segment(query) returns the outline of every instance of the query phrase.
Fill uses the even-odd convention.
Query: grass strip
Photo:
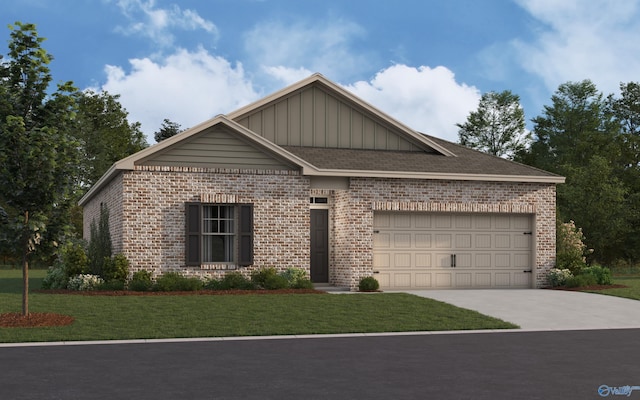
[[[57,294],[31,293],[29,309],[33,312],[48,312],[74,316],[75,322],[70,326],[45,328],[0,328],[0,342],[61,341],[247,336],[318,334],[493,329],[518,328],[513,324],[441,302],[403,293],[345,294],[299,294],[200,296],[85,296]],[[3,272],[0,276],[0,313],[19,311],[21,298],[16,276],[9,276]],[[39,287],[38,280],[45,275],[34,272],[32,286],[34,290]]]

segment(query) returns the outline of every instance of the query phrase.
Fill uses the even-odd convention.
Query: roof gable
[[[263,170],[285,170],[298,169],[298,166],[268,151],[236,134],[227,125],[217,124],[199,132],[164,149],[153,153],[135,162],[136,165],[155,166],[176,166],[210,168],[244,169]]]
[[[415,131],[397,121],[318,74],[314,74],[310,77],[228,115],[233,120],[280,146],[297,146],[323,148],[361,149],[372,150],[410,151],[435,153],[447,156],[455,156],[452,153]]]

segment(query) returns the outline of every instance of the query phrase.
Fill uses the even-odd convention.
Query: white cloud
[[[453,72],[442,66],[431,68],[424,66],[417,68],[399,64],[380,71],[371,81],[360,81],[345,87],[350,91],[401,122],[418,131],[455,142],[458,140],[456,123],[464,123],[469,113],[477,109],[481,94],[477,88],[456,82]]]
[[[130,60],[131,70],[127,72],[121,66],[106,66],[107,80],[100,89],[120,96],[120,102],[129,113],[129,120],[140,122],[149,142],[153,143],[153,132],[158,130],[163,120],[167,118],[187,128],[207,120],[218,114],[228,113],[255,100],[260,96],[254,91],[251,81],[246,77],[241,64],[233,65],[223,58],[212,56],[203,49],[193,52],[180,49],[158,64],[148,58]]]
[[[155,43],[164,47],[173,45],[176,37],[170,32],[175,28],[187,31],[203,30],[217,38],[218,34],[216,26],[211,22],[204,19],[196,12],[189,9],[183,10],[176,5],[165,9],[161,8],[157,8],[154,0],[117,0],[117,4],[123,14],[132,22],[127,26],[119,26],[115,30],[126,35],[139,35],[149,38]]]
[[[640,42],[637,37],[640,30],[640,13],[638,0],[619,1],[597,0],[518,0],[519,4],[541,23],[537,28],[535,41],[516,40],[512,43],[517,53],[518,61],[525,70],[542,78],[548,90],[555,91],[559,84],[569,81],[579,81],[583,79],[591,79],[604,93],[617,92],[620,82],[637,81],[640,68]]]
[[[280,20],[261,23],[257,25],[245,35],[245,49],[250,56],[263,71],[285,83],[291,83],[292,79],[298,78],[304,72],[320,72],[332,79],[352,78],[362,71],[370,68],[373,56],[356,50],[356,41],[367,35],[364,29],[356,23],[340,18],[331,18],[315,20],[298,20],[292,23]]]

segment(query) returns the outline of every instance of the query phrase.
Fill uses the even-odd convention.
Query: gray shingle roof
[[[469,174],[545,177],[555,177],[559,175],[480,152],[434,137],[426,135],[430,139],[454,153],[457,157],[449,157],[434,153],[402,151],[347,149],[281,146],[286,150],[301,158],[320,169],[401,172]]]

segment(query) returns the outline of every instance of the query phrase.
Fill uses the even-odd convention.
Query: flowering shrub
[[[557,231],[557,248],[556,269],[568,269],[576,276],[582,268],[586,266],[586,260],[585,256],[588,252],[587,247],[583,242],[584,238],[581,228],[577,228],[573,221],[558,224]]]
[[[103,279],[96,275],[86,274],[79,274],[81,275],[76,275],[70,278],[68,283],[67,288],[71,290],[76,290],[80,291],[93,290],[97,288],[104,283]]]
[[[550,283],[552,287],[562,286],[566,284],[567,280],[574,276],[569,269],[562,269],[554,268],[549,271],[548,278]]]

